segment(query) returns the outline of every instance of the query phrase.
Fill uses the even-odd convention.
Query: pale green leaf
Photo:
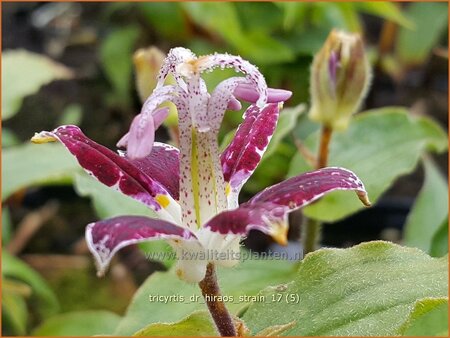
[[[439,227],[437,231],[435,233],[432,239],[431,244],[430,254],[435,257],[440,257],[448,253],[448,217]]]
[[[114,334],[119,335],[130,335],[149,324],[161,322],[172,322],[180,320],[194,311],[207,309],[197,284],[189,284],[178,279],[173,270],[166,272],[157,272],[151,275],[137,291],[126,313]],[[294,265],[289,261],[257,260],[246,260],[235,267],[219,269],[218,274],[219,282],[223,295],[229,297],[225,303],[231,312],[235,314],[247,306],[250,300],[244,296],[254,296],[264,287],[290,281],[295,271]],[[159,296],[164,298],[159,300],[151,299],[150,296]]]
[[[447,136],[444,130],[435,122],[424,116],[418,117],[410,116],[407,110],[401,108],[389,107],[365,112],[357,115],[353,120],[348,130],[343,133],[334,132],[330,147],[329,166],[340,166],[354,171],[363,181],[371,201],[376,202],[383,192],[387,190],[398,177],[409,173],[415,168],[422,153],[426,150],[441,152],[447,149]],[[305,214],[309,217],[328,222],[334,222],[349,215],[363,207],[357,198],[349,192],[337,191],[326,196],[318,202],[304,209]],[[291,162],[289,176],[293,176],[312,169],[306,163],[300,154],[296,154]],[[317,145],[318,132],[307,138],[305,144],[315,154]]]
[[[178,322],[172,323],[157,323],[151,324],[135,333],[134,336],[206,336],[217,336],[218,334],[212,321],[210,314],[206,311],[196,311]]]
[[[41,184],[51,184],[70,183],[74,173],[81,170],[77,162],[63,146],[59,144],[45,144],[41,145],[33,144],[27,144],[2,150],[2,199],[5,200],[13,193],[20,189]]]
[[[423,161],[425,172],[425,180],[422,188],[407,219],[404,231],[404,244],[410,246],[416,247],[429,253],[431,248],[433,237],[440,226],[447,217],[448,213],[448,183],[434,163],[430,160],[425,158]]]
[[[404,324],[400,328],[398,333],[405,336],[448,336],[448,298],[425,298],[416,302],[413,309]]]
[[[67,106],[62,113],[62,114],[57,124],[58,125],[80,125],[82,120],[83,111],[81,106],[77,104],[73,104],[68,106]]]
[[[300,262],[298,272],[293,282],[288,285],[264,289],[259,295],[265,297],[265,301],[252,304],[242,318],[253,333],[258,332],[267,327],[296,321],[297,325],[283,333],[283,335],[312,336],[324,335],[329,336],[382,336],[395,335],[400,326],[408,317],[417,300],[427,297],[446,297],[448,287],[447,258],[433,258],[415,248],[402,247],[388,242],[377,241],[358,245],[349,249],[322,249],[308,255]]]
[[[139,34],[139,29],[134,26],[128,26],[116,30],[110,33],[103,42],[100,48],[100,59],[104,70],[116,93],[116,99],[120,99],[120,102],[127,105],[131,100],[131,95],[132,73],[133,68],[132,63],[132,55],[134,51],[134,46]]]
[[[150,217],[156,217],[154,212],[149,208],[143,204],[111,188],[106,186],[85,173],[77,173],[75,176],[75,189],[80,196],[91,198],[96,212],[99,217],[103,219],[124,215],[140,215]]]
[[[16,145],[20,144],[19,138],[16,135],[11,129],[6,128],[2,128],[1,139],[2,144],[2,148],[8,148],[12,146],[16,146]]]
[[[11,255],[7,251],[2,251],[2,275],[9,278],[13,278],[21,281],[30,286],[35,296],[42,302],[38,310],[44,315],[49,315],[54,313],[58,310],[59,306],[56,296],[41,276],[26,264],[17,258]]]
[[[24,50],[7,50],[2,53],[2,119],[5,120],[13,116],[20,109],[24,97],[35,93],[44,85],[58,79],[69,79],[73,77],[73,72],[66,67],[53,61],[46,56],[34,53]]]
[[[418,65],[424,62],[429,55],[433,47],[435,47],[442,35],[447,30],[448,14],[448,4],[435,2],[418,2],[410,4],[406,10],[407,15],[414,21],[415,25],[414,29],[401,28],[398,34],[398,39],[396,45],[396,54],[403,66],[411,66]]]
[[[38,327],[32,332],[32,336],[82,336],[105,335],[111,335],[120,318],[117,314],[108,311],[90,310],[73,312],[61,314],[50,318]]]

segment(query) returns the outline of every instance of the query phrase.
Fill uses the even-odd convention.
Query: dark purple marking
[[[236,209],[222,212],[214,217],[204,225],[204,227],[221,234],[227,234],[246,235],[251,230],[258,230],[265,233],[270,233],[271,224],[276,223],[280,223],[285,221],[285,217],[289,209],[285,207],[271,203],[256,203],[251,205],[243,205]]]
[[[253,105],[248,108],[244,115],[244,120],[239,127],[234,138],[221,155],[221,162],[225,181],[230,183],[233,188],[238,186],[249,177],[256,168],[260,161],[263,154],[269,143],[269,141],[275,130],[279,115],[278,104],[274,103],[265,106],[261,111],[258,107]]]
[[[57,128],[52,132],[66,147],[76,158],[80,164],[86,171],[108,187],[114,187],[126,195],[135,199],[158,210],[160,207],[154,199],[157,194],[167,194],[166,190],[156,181],[144,173],[127,159],[104,147],[96,143],[85,136],[77,126],[63,126]]]
[[[89,224],[86,229],[86,239],[89,249],[95,257],[98,267],[100,276],[104,273],[110,261],[116,252],[122,248],[129,245],[151,240],[155,240],[165,238],[170,238],[182,240],[196,239],[193,234],[187,230],[166,221],[139,216],[120,216],[117,217]]]
[[[179,200],[179,151],[175,148],[161,144],[155,143],[150,154],[144,158],[136,159],[127,159],[141,171],[161,184],[170,194],[174,199]]]
[[[370,205],[367,199],[367,195],[363,184],[359,178],[351,171],[341,168],[329,167],[299,175],[267,188],[256,195],[245,204],[257,204],[268,202],[289,207],[290,209],[294,210],[309,204],[321,197],[327,193],[337,190],[352,190],[357,192],[358,196],[364,204]]]

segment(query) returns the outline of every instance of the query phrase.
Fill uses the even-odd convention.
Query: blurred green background
[[[154,45],[166,53],[172,47],[181,46],[189,48],[198,55],[219,52],[238,54],[258,66],[270,86],[288,89],[295,93],[288,102],[274,143],[261,165],[244,188],[241,199],[246,200],[258,191],[308,168],[297,151],[296,140],[314,148],[314,136],[319,126],[308,120],[310,66],[314,53],[319,50],[332,28],[362,33],[373,69],[373,83],[362,110],[393,106],[407,107],[397,113],[421,119],[419,123],[393,119],[391,123],[406,140],[398,152],[412,154],[403,160],[392,149],[385,161],[399,161],[398,169],[392,176],[381,174],[389,168],[371,169],[372,181],[383,180],[383,187],[373,188],[382,196],[374,208],[343,220],[331,215],[322,216],[331,223],[324,228],[323,244],[344,247],[368,240],[382,238],[418,247],[439,256],[446,252],[447,187],[448,165],[446,130],[448,123],[448,11],[446,3],[327,2],[139,3],[28,3],[2,4],[2,235],[3,335],[41,334],[46,335],[105,333],[124,311],[139,284],[152,272],[170,266],[171,262],[149,262],[134,248],[124,250],[106,278],[97,279],[84,240],[84,226],[93,220],[123,213],[146,214],[145,208],[111,193],[82,174],[75,162],[59,146],[38,148],[27,143],[34,132],[52,129],[61,124],[78,124],[91,139],[112,148],[128,129],[141,104],[135,87],[132,55],[136,49]],[[371,153],[388,151],[391,134],[377,134],[365,118],[355,122],[356,132],[336,137],[337,162],[365,135],[373,146],[370,153],[364,142],[354,157],[361,161],[371,161]],[[242,113],[228,112],[222,125],[221,136],[225,140],[241,120]],[[262,251],[272,245],[271,240],[260,234],[253,234],[245,242],[249,248]],[[290,239],[295,242],[299,235],[300,213],[291,218]],[[232,72],[213,72],[206,77],[209,87],[229,76]],[[170,133],[163,126],[157,133],[158,140],[167,141]],[[435,215],[431,229],[423,230],[421,220],[430,220],[430,215]],[[155,243],[147,250],[168,250],[163,243]],[[55,314],[68,313],[64,319],[52,320]],[[85,326],[86,318],[98,318]],[[426,204],[434,204],[436,211]]]

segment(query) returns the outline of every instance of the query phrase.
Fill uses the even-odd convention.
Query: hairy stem
[[[313,219],[307,218],[302,227],[302,235],[301,235],[303,247],[304,255],[317,249],[321,236],[321,232],[322,226],[321,222]],[[321,130],[320,145],[318,151],[316,169],[318,169],[326,167],[328,162],[329,145],[333,131],[331,127],[323,125]]]
[[[302,227],[302,232],[301,236],[303,244],[303,254],[305,255],[316,250],[320,241],[321,237],[321,231],[322,225],[319,221],[309,218],[307,218],[304,223]]]
[[[221,293],[218,284],[214,265],[210,262],[207,267],[205,278],[198,283],[208,308],[211,315],[221,336],[236,336],[236,329],[231,316],[225,306],[224,302],[220,300]]]
[[[333,129],[328,126],[324,125],[321,131],[320,144],[318,156],[318,160],[316,169],[319,169],[327,166],[328,161],[329,145],[331,138]]]

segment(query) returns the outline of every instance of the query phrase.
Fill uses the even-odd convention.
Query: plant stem
[[[303,254],[305,255],[316,250],[321,237],[321,231],[322,225],[319,221],[309,218],[307,218],[302,227],[302,232],[301,236],[303,244]]]
[[[318,156],[318,160],[316,169],[319,169],[327,166],[328,160],[329,145],[331,138],[333,129],[328,126],[324,125],[322,127],[320,140],[320,144]]]
[[[233,320],[224,303],[220,298],[221,294],[216,275],[214,265],[210,262],[207,267],[205,278],[198,283],[208,308],[211,315],[221,336],[227,336],[229,337],[236,336],[236,329]]]
[[[319,221],[309,218],[307,218],[302,227],[302,232],[301,239],[302,237],[303,251],[304,255],[317,249],[319,241],[320,241],[322,225]],[[328,161],[329,145],[333,131],[331,127],[323,125],[321,130],[320,143],[319,150],[318,151],[316,169],[319,169],[327,166]]]

